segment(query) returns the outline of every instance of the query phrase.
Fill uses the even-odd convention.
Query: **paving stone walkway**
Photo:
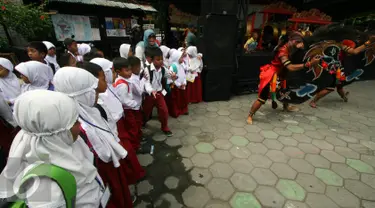
[[[300,106],[301,111],[296,113],[286,113],[279,110],[273,110],[270,105],[265,105],[256,115],[254,125],[246,125],[246,117],[251,103],[256,99],[256,95],[246,95],[233,97],[230,101],[194,104],[189,106],[190,115],[170,120],[170,126],[175,136],[168,138],[158,132],[159,124],[156,120],[149,121],[147,133],[156,132],[152,136],[155,146],[154,155],[139,155],[139,159],[148,172],[147,179],[137,185],[139,197],[136,208],[148,207],[177,208],[181,207],[202,208],[325,208],[375,208],[375,202],[375,81],[366,81],[352,84],[346,88],[351,92],[348,103],[343,103],[336,93],[332,93],[319,103],[318,109],[312,109],[306,104]]]

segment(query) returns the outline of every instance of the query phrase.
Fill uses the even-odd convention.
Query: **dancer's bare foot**
[[[285,107],[284,105],[284,111],[291,112],[295,112],[299,111],[299,108],[295,106],[290,105],[286,105]]]
[[[250,114],[247,119],[247,124],[252,125],[253,122],[252,117]]]
[[[342,97],[342,98],[344,102],[348,102],[348,98],[349,92],[347,92],[346,91],[345,96]]]

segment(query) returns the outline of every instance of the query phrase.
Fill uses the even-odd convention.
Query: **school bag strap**
[[[99,104],[95,104],[94,107],[98,109],[100,113],[102,118],[103,118],[107,121],[108,121],[108,117],[106,112],[104,108]]]
[[[130,89],[129,84],[126,80],[122,79],[120,79],[116,81],[113,85],[114,88],[115,86],[115,89],[118,85],[122,84],[126,84],[128,89],[128,93],[130,93]]]
[[[60,167],[54,165],[48,164],[39,164],[27,172],[23,177],[21,181],[20,188],[27,182],[31,179],[35,177],[45,177],[50,179],[57,183],[62,191],[66,204],[66,208],[75,208],[76,199],[76,195],[77,189],[75,177],[71,173]],[[11,206],[11,208],[26,208],[26,201],[21,200],[14,202]]]

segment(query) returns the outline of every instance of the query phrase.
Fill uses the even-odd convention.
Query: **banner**
[[[106,32],[108,37],[124,37],[128,36],[126,31],[130,32],[131,28],[131,24],[132,22],[130,18],[128,19],[114,18],[110,17],[106,17],[105,19],[106,25]]]

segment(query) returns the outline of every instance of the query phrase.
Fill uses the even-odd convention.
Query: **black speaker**
[[[203,72],[203,99],[205,102],[218,101],[223,101],[228,100],[230,99],[232,82],[232,76],[233,68],[222,67],[220,68],[205,70]]]
[[[204,56],[204,64],[207,69],[218,69],[224,67],[230,68],[236,65],[235,57],[238,27],[238,21],[236,16],[232,15],[224,15],[212,14],[206,16],[204,20],[200,19],[197,23],[203,23],[203,25],[199,24],[198,30],[199,34],[198,47],[199,51],[203,52]]]
[[[237,15],[238,9],[238,0],[201,0],[201,15],[206,15],[212,13],[220,14],[224,14]]]

